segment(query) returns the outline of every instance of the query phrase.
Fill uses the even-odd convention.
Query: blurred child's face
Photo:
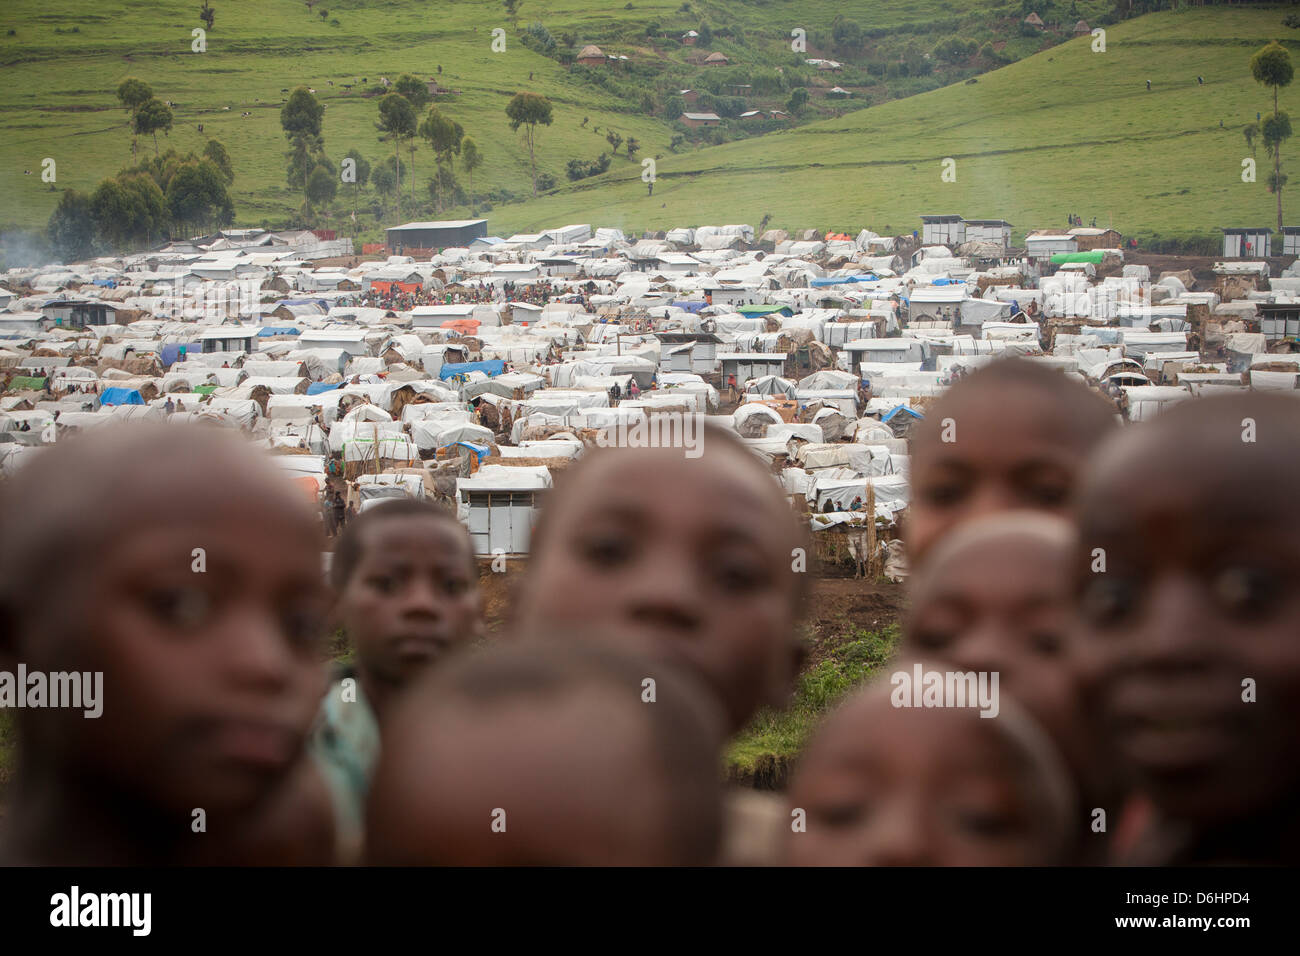
[[[958,550],[938,552],[915,580],[906,649],[915,656],[940,658],[960,671],[999,672],[1001,685],[1050,732],[1076,772],[1088,771],[1094,762],[1081,708],[1076,663],[1073,659],[1069,585],[1069,539],[1050,540],[1038,534],[993,529]]]
[[[1144,433],[1119,439],[1091,476],[1083,504],[1077,580],[1087,650],[1093,666],[1095,704],[1120,757],[1135,769],[1154,801],[1172,816],[1203,822],[1244,815],[1295,790],[1300,772],[1300,568],[1300,512],[1295,485],[1297,448],[1242,445],[1234,422],[1230,440],[1212,439],[1208,421],[1198,434],[1143,424]],[[1093,572],[1096,548],[1105,550],[1106,572]],[[1258,685],[1255,702],[1243,701],[1247,678]]]
[[[461,865],[664,865],[673,863],[669,813],[661,767],[646,723],[625,700],[613,702],[610,693],[599,690],[565,699],[523,699],[507,703],[436,708],[420,721],[392,721],[373,790],[370,823],[373,863]]]
[[[471,577],[473,558],[467,534],[450,519],[403,516],[388,517],[366,528],[360,558],[340,596],[337,613],[355,647],[360,666],[386,683],[400,684],[456,646],[480,634],[481,599],[476,576]]]
[[[950,441],[943,441],[944,431],[927,430],[925,439],[914,446],[911,467],[911,500],[904,533],[911,557],[919,558],[945,533],[966,520],[995,512],[1023,509],[1063,513],[1069,504],[1076,478],[1088,452],[1062,405],[1066,400],[1041,388],[1011,382],[1002,386],[971,389],[960,412],[951,415]]]
[[[723,701],[734,729],[740,728],[762,705],[783,706],[801,656],[794,633],[796,595],[791,552],[796,543],[792,520],[771,480],[730,449],[690,460],[676,450],[635,450],[608,452],[583,464],[579,487],[570,488],[562,511],[551,514],[521,593],[519,619],[524,627],[550,631],[568,628],[621,636],[698,672]]]
[[[803,866],[991,866],[1046,865],[1058,862],[1052,854],[1059,837],[1032,797],[1035,783],[996,724],[1001,718],[983,719],[972,709],[927,709],[893,708],[886,693],[858,699],[833,715],[807,748],[791,786],[790,806],[806,810],[806,832],[787,833],[788,863]]]
[[[97,506],[106,509],[93,559],[69,562],[82,571],[59,599],[28,618],[18,646],[30,669],[103,671],[103,715],[85,720],[80,711],[51,711],[32,723],[32,743],[64,765],[165,810],[188,814],[196,807],[212,812],[245,810],[284,778],[297,760],[325,686],[318,647],[326,603],[317,530],[293,488],[268,476],[241,473],[238,462],[207,461],[165,466],[166,473],[144,478],[124,496]],[[194,548],[204,548],[206,570],[194,571]]]

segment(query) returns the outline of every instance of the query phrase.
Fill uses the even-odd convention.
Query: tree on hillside
[[[1250,64],[1253,77],[1259,83],[1271,88],[1273,92],[1273,114],[1261,125],[1261,137],[1267,152],[1274,160],[1274,169],[1269,180],[1269,189],[1276,195],[1277,209],[1277,227],[1279,232],[1283,229],[1282,190],[1287,178],[1281,174],[1280,153],[1282,143],[1292,135],[1288,114],[1279,111],[1278,96],[1280,89],[1290,84],[1294,74],[1289,52],[1280,44],[1273,42],[1260,49],[1252,58]]]
[[[553,121],[553,112],[552,105],[548,99],[537,94],[521,92],[515,95],[506,108],[512,132],[516,132],[523,126],[529,151],[533,185],[533,197],[537,196],[538,182],[535,158],[536,128],[539,124],[550,126]]]
[[[305,190],[307,202],[313,210],[324,209],[337,195],[338,181],[335,173],[324,165],[317,165],[306,179]]]
[[[395,156],[390,156],[375,165],[371,173],[371,180],[377,192],[382,199],[399,192],[400,174],[401,170]]]
[[[503,5],[513,25],[517,26],[517,18],[519,7],[522,6],[523,0],[503,0]]]
[[[400,218],[400,147],[403,140],[416,134],[417,128],[417,119],[415,111],[408,99],[396,93],[389,93],[382,98],[379,105],[380,120],[377,124],[378,129],[392,139],[394,144],[395,166],[397,173],[396,189],[398,218]]]
[[[156,135],[159,130],[169,132],[173,126],[174,117],[171,109],[163,102],[155,98],[151,98],[140,105],[136,110],[133,116],[133,129],[137,135],[152,135],[155,147],[155,156],[159,155]]]
[[[299,86],[291,94],[281,110],[280,121],[287,138],[291,139],[296,135],[305,133],[315,137],[322,137],[323,107],[306,86]]]
[[[119,250],[150,243],[165,230],[168,220],[168,212],[163,193],[151,177],[143,173],[133,173],[102,180],[90,198],[92,219],[99,237],[110,249]]]
[[[290,148],[286,154],[288,162],[286,179],[289,186],[299,190],[304,187],[307,178],[312,170],[324,160],[324,148],[323,139],[304,131],[292,135],[290,139]]]
[[[636,152],[638,152],[640,148],[639,142],[633,137],[629,136],[626,142],[626,152],[629,159],[633,159]]]
[[[410,103],[418,110],[428,104],[432,98],[425,83],[410,74],[402,74],[394,84],[392,90],[407,98]]]
[[[200,10],[199,18],[204,22],[208,31],[212,31],[215,15],[215,10],[209,6],[208,0],[204,0],[203,5]]]
[[[352,160],[353,166],[353,178],[351,183],[353,195],[353,214],[355,215],[359,192],[366,184],[370,177],[371,171],[371,165],[357,149],[353,147],[345,156],[345,160]]]
[[[212,226],[226,226],[234,219],[234,207],[217,168],[206,159],[182,164],[170,181],[166,195],[168,210],[174,223],[181,232],[196,229],[205,233]]]
[[[808,102],[809,96],[806,88],[798,87],[793,90],[786,104],[786,110],[792,114],[799,113]]]
[[[442,212],[444,207],[442,182],[453,161],[452,157],[460,152],[464,135],[464,131],[460,124],[450,119],[435,106],[430,109],[419,131],[420,135],[429,142],[435,154],[436,171],[435,184],[435,200],[438,212]]]
[[[121,82],[117,88],[116,93],[117,98],[132,117],[128,122],[134,133],[134,114],[141,104],[153,98],[153,92],[151,87],[143,81],[133,77],[128,77]],[[132,156],[134,161],[137,151],[137,140],[133,134],[132,141]]]
[[[234,178],[233,166],[228,152],[222,143],[214,139],[210,139],[205,146],[202,155],[216,166],[228,186],[233,184]]]
[[[65,191],[47,223],[47,236],[60,260],[65,263],[88,259],[92,253],[95,230],[89,197],[73,189]]]
[[[465,137],[461,144],[460,160],[462,168],[466,171],[468,176],[471,211],[473,217],[475,207],[473,185],[473,172],[482,166],[484,160],[475,140],[469,137]]]
[[[116,95],[119,100],[128,111],[133,112],[145,102],[153,98],[152,88],[145,82],[134,77],[128,77],[121,82],[116,91]]]
[[[611,153],[616,155],[619,147],[623,141],[623,136],[612,129],[607,132],[606,139],[611,145]]]

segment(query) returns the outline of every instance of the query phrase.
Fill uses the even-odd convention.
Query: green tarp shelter
[[[1101,264],[1104,258],[1102,250],[1091,250],[1087,251],[1065,254],[1055,254],[1051,256],[1051,262],[1058,265],[1070,263],[1086,263]]]
[[[10,382],[8,388],[13,391],[28,390],[40,390],[44,388],[46,379],[43,377],[21,376],[15,376]]]

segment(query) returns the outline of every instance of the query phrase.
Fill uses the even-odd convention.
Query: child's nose
[[[228,673],[240,683],[277,688],[287,683],[294,667],[294,658],[280,621],[267,609],[250,608],[243,613],[232,616],[231,634],[222,656]]]
[[[402,612],[407,615],[436,616],[442,612],[442,605],[436,584],[428,580],[417,579],[413,581],[404,589],[401,602]]]
[[[953,654],[953,664],[963,669],[990,672],[995,671],[1002,672],[1006,670],[1007,636],[996,621],[984,620],[979,622],[968,631],[958,643]]]
[[[861,864],[868,866],[924,866],[933,862],[922,806],[901,795],[889,801],[874,814],[871,822],[862,831],[858,849]]]
[[[1204,598],[1205,588],[1189,575],[1179,573],[1164,576],[1152,582],[1141,622],[1131,643],[1132,650],[1144,663],[1192,665],[1204,660],[1216,645],[1209,623],[1212,617]]]

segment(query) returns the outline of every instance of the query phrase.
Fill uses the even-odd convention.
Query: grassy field
[[[1265,151],[1259,148],[1257,182],[1242,183],[1242,160],[1249,155],[1240,127],[1271,106],[1271,96],[1250,77],[1249,58],[1265,41],[1280,37],[1296,53],[1300,34],[1281,26],[1283,10],[1203,9],[1145,16],[1108,30],[1106,53],[1094,53],[1086,37],[965,83],[744,143],[731,143],[660,161],[654,197],[626,173],[608,172],[603,178],[621,183],[587,182],[526,205],[497,207],[490,227],[499,233],[585,219],[638,228],[665,228],[679,223],[759,222],[766,214],[773,226],[845,229],[864,225],[882,233],[911,232],[923,213],[957,213],[972,218],[1006,218],[1021,236],[1029,228],[1063,227],[1070,212],[1145,237],[1209,233],[1221,226],[1267,225],[1275,220],[1274,197],[1267,192]],[[1282,91],[1281,106],[1298,110],[1300,85]],[[942,159],[956,159],[956,182],[941,182]]]
[[[750,0],[525,1],[514,24],[495,0],[322,0],[310,9],[300,0],[219,0],[205,53],[191,52],[191,30],[200,26],[195,0],[102,0],[90,8],[80,0],[7,0],[0,10],[0,62],[9,81],[0,88],[0,224],[43,227],[63,188],[87,190],[132,161],[126,116],[112,94],[123,77],[138,75],[175,106],[176,126],[160,143],[185,152],[214,137],[227,145],[235,165],[237,225],[276,224],[297,209],[302,197],[284,184],[285,144],[277,119],[284,89],[310,84],[325,105],[326,150],[336,161],[353,146],[374,161],[390,154],[374,130],[378,100],[364,95],[381,77],[410,72],[461,92],[439,102],[478,142],[488,162],[475,177],[475,192],[530,192],[527,155],[502,112],[509,97],[522,88],[544,93],[555,103],[555,123],[540,134],[539,168],[556,176],[562,185],[544,204],[525,203],[493,215],[492,230],[504,233],[558,216],[583,220],[610,215],[617,224],[668,222],[698,207],[698,220],[760,217],[769,205],[789,224],[814,225],[844,197],[841,182],[806,168],[805,141],[751,139],[710,159],[716,146],[672,154],[668,146],[678,128],[662,115],[646,115],[620,90],[603,90],[518,42],[519,30],[540,21],[556,36],[566,34],[680,73],[691,50],[667,39],[652,44],[643,37],[647,24],[659,24],[670,37],[707,21],[720,34],[711,47],[726,52],[741,69],[782,65],[792,78],[802,58],[788,51],[791,28],[809,31],[809,55],[841,56],[834,49],[818,49],[839,14],[870,30],[893,32],[869,41],[861,55],[917,54],[954,30],[979,42],[996,41],[1006,56],[1020,56],[1047,43],[1006,29],[1017,22],[1019,3],[994,0]],[[636,162],[620,156],[606,175],[571,189],[562,175],[569,158],[593,159],[608,147],[603,135],[611,127],[643,144]],[[664,195],[645,201],[639,160],[659,156]],[[868,96],[878,101],[937,79],[880,80]],[[428,203],[425,187],[433,163],[426,147],[416,153],[416,199]],[[40,180],[41,162],[48,157],[57,163],[57,191]],[[506,53],[491,52],[491,32],[498,27],[508,32]],[[814,98],[813,115],[855,107]],[[693,189],[678,190],[705,168],[717,174]],[[786,174],[792,166],[805,177],[792,197]],[[1109,6],[1104,0],[1085,0],[1078,8],[1088,15]],[[838,79],[804,75],[817,93]],[[380,224],[363,217],[361,232],[375,238]],[[784,94],[749,104],[768,108],[784,104]],[[341,196],[333,225],[352,206]],[[408,192],[403,219],[412,211]]]

